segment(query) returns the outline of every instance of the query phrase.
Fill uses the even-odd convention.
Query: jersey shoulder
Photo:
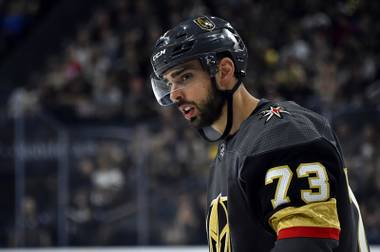
[[[258,107],[257,111],[244,122],[235,141],[238,145],[237,149],[241,154],[253,156],[278,149],[281,149],[314,141],[318,139],[323,138],[335,145],[336,145],[335,139],[330,125],[326,118],[293,102],[279,102],[277,103],[269,101]]]

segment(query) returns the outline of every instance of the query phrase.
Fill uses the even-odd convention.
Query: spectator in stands
[[[97,160],[97,168],[92,175],[92,183],[94,187],[91,197],[91,201],[93,205],[100,207],[106,207],[114,203],[119,195],[118,193],[122,190],[125,182],[124,176],[117,164],[113,164],[108,156],[103,153],[99,153]]]
[[[24,234],[24,245],[28,247],[47,247],[51,246],[53,241],[48,229],[44,226],[44,222],[41,215],[41,212],[39,212],[36,200],[32,196],[28,196],[24,198],[22,207],[23,211],[24,219],[24,227],[25,225]]]

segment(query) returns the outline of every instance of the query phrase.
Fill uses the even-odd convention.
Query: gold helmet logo
[[[200,28],[204,30],[211,31],[215,29],[215,25],[208,17],[202,16],[203,17],[199,17],[193,20],[195,24],[199,26]]]

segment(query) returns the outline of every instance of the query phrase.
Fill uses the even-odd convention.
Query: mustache
[[[180,100],[182,101],[175,102],[175,104],[178,108],[183,105],[185,104],[192,105],[196,107],[197,107],[197,104],[194,102],[184,100]]]

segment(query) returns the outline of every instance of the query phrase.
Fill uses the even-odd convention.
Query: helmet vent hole
[[[184,53],[192,49],[193,45],[194,45],[194,41],[189,41],[191,42],[184,43],[180,45],[179,45],[173,49],[172,53],[172,57],[175,57]]]
[[[186,36],[188,34],[186,33],[181,33],[175,36],[177,37],[174,38],[178,39]]]
[[[162,40],[160,41],[156,44],[156,48],[161,47],[159,46],[163,45],[164,41]]]

